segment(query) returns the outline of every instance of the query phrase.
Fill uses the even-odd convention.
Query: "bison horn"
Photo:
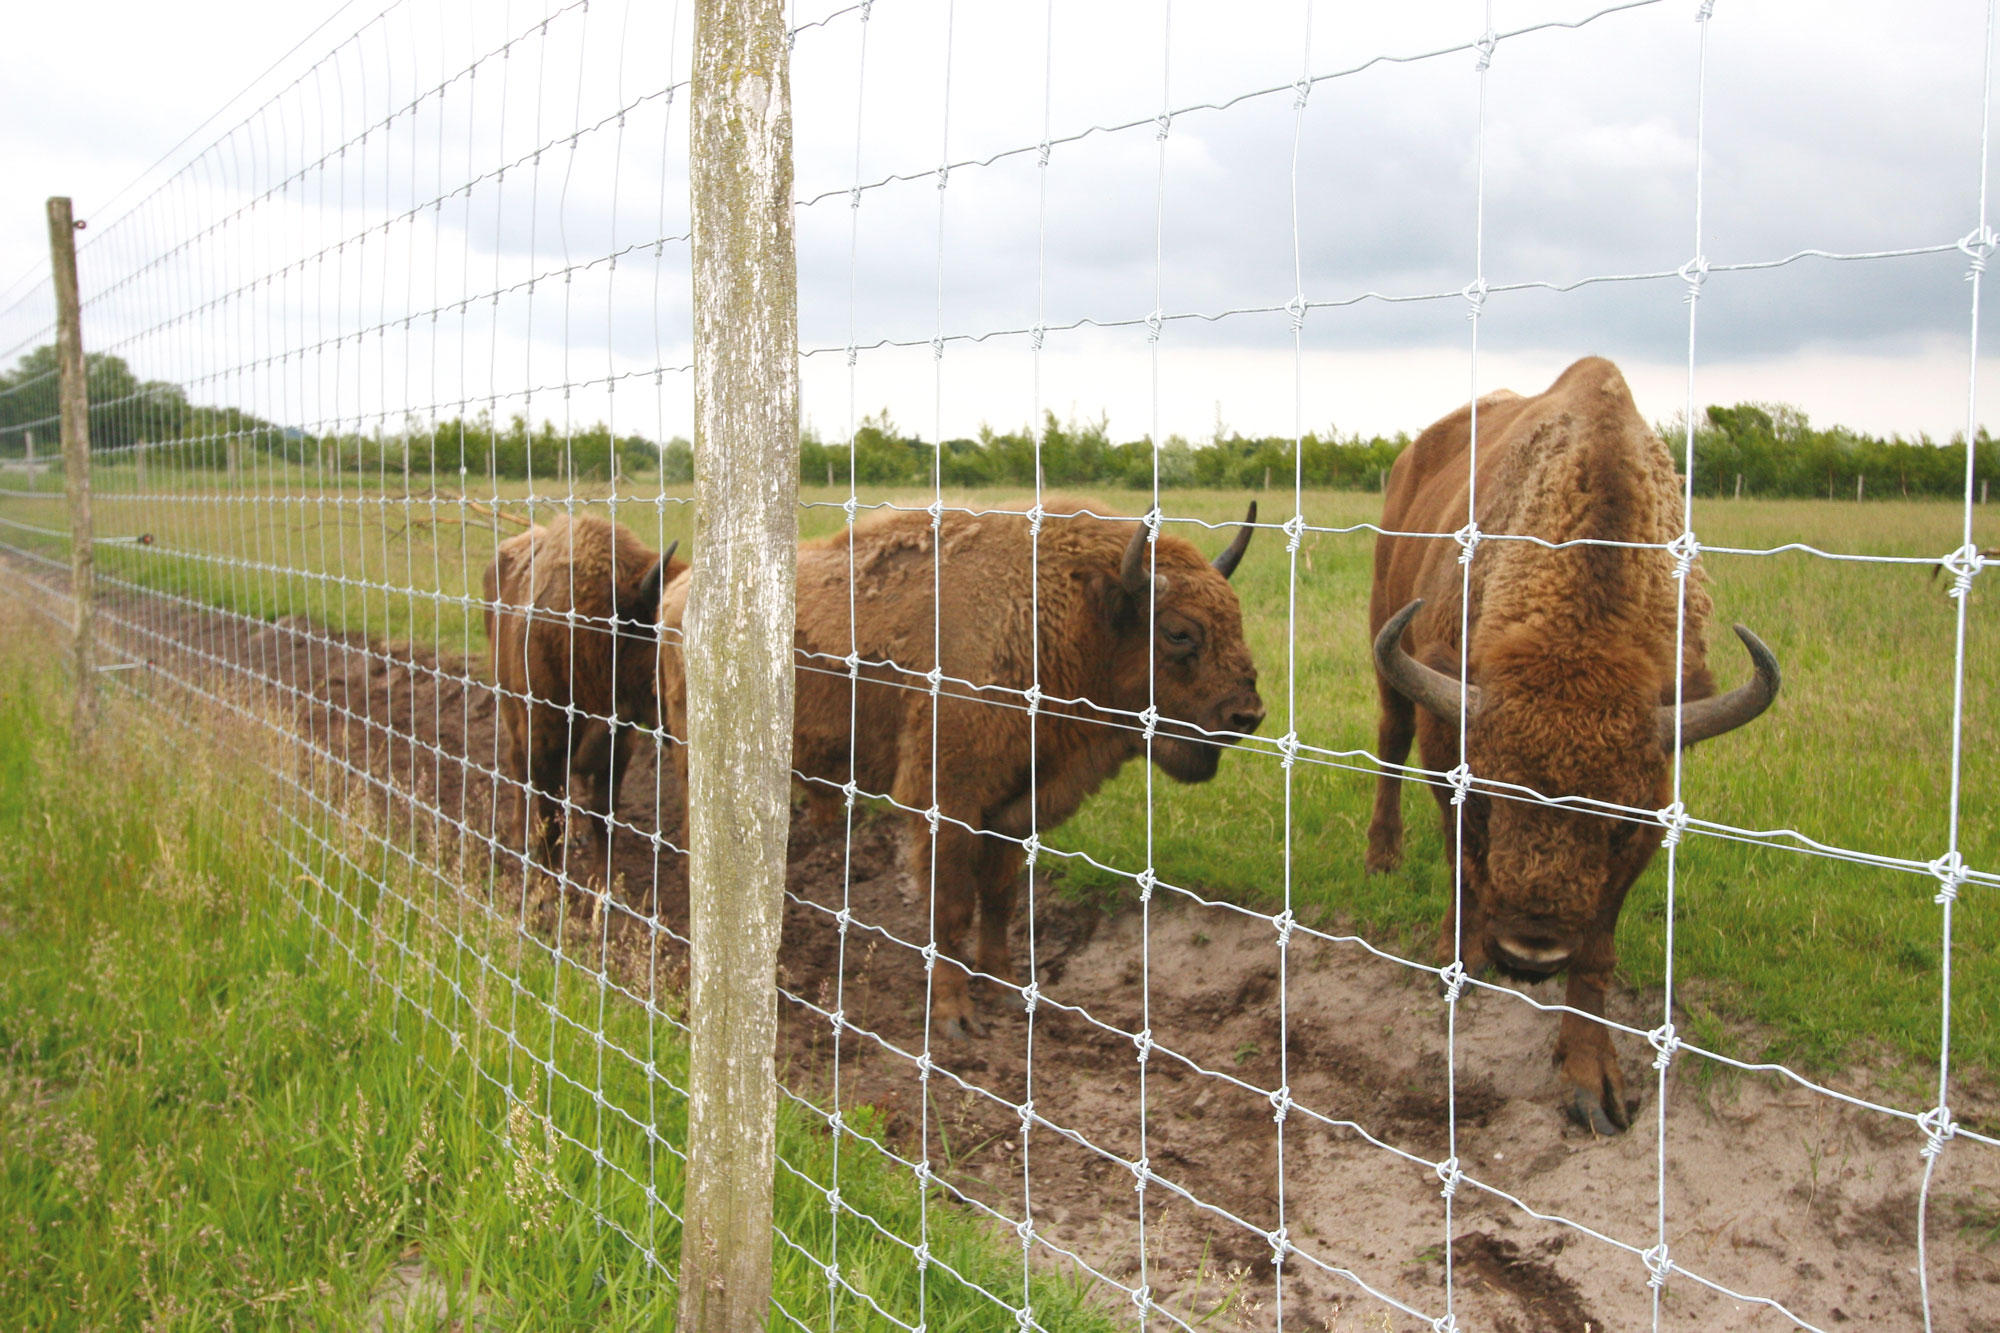
[[[1779,693],[1781,677],[1778,661],[1768,647],[1752,632],[1740,624],[1733,627],[1752,659],[1755,677],[1727,694],[1684,704],[1681,709],[1680,743],[1683,748],[1743,726],[1766,710]],[[1661,748],[1671,753],[1675,746],[1674,707],[1664,704],[1657,711]]]
[[[1232,576],[1244,553],[1252,535],[1257,515],[1257,502],[1252,500],[1244,521],[1230,545],[1213,562],[1213,567],[1227,579]]]
[[[1120,581],[1123,588],[1132,595],[1138,596],[1147,590],[1146,551],[1147,525],[1141,522],[1136,529],[1123,555],[1120,571]]]
[[[1381,677],[1402,696],[1427,709],[1451,727],[1460,723],[1461,682],[1415,660],[1400,645],[1409,623],[1425,603],[1419,599],[1411,602],[1385,624],[1374,641],[1374,658]],[[1464,698],[1476,712],[1478,703],[1478,688],[1468,684],[1463,687]]]

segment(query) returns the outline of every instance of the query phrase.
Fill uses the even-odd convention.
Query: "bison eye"
[[[1171,627],[1163,626],[1161,632],[1168,645],[1175,648],[1187,648],[1193,646],[1194,638],[1192,634],[1186,631]]]

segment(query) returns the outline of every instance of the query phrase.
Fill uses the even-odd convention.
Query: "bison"
[[[501,770],[520,790],[516,827],[524,826],[528,853],[549,866],[555,835],[565,827],[561,805],[571,773],[582,783],[582,806],[602,844],[636,737],[634,726],[656,726],[654,627],[662,582],[686,568],[670,546],[663,557],[649,549],[625,526],[599,517],[563,515],[502,541],[484,576],[485,614],[503,733]]]
[[[1201,783],[1216,775],[1222,747],[1256,731],[1266,714],[1229,579],[1250,540],[1257,506],[1212,563],[1180,537],[1160,535],[1150,548],[1145,523],[1093,517],[1086,503],[1050,500],[1034,545],[1028,517],[1014,513],[944,513],[935,532],[929,513],[882,512],[829,539],[803,543],[798,553],[795,767],[821,799],[849,782],[913,811],[938,810],[934,858],[927,818],[911,814],[905,844],[909,866],[933,907],[937,947],[962,966],[935,969],[933,1020],[954,1037],[982,1031],[968,987],[969,968],[1012,982],[1008,934],[1026,839],[1060,824],[1127,761],[1146,752],[1145,730],[1131,716],[1156,707],[1152,761],[1178,782]],[[667,732],[686,740],[685,670],[677,645],[690,579],[671,584],[661,602],[660,696]],[[928,673],[943,673],[935,726]],[[1032,714],[1019,693],[1037,681],[1042,694]],[[851,688],[845,659],[856,653],[858,680]],[[976,949],[965,937],[978,909]]]
[[[1458,543],[1390,534],[1460,530],[1469,511],[1471,408],[1462,408],[1427,428],[1392,467],[1376,551],[1370,618],[1380,701],[1379,778],[1365,861],[1369,871],[1393,870],[1401,860],[1400,766],[1417,736],[1426,767],[1444,774],[1463,763],[1481,784],[1509,784],[1551,797],[1580,797],[1652,812],[1670,804],[1676,675],[1683,694],[1678,742],[1685,747],[1756,719],[1778,694],[1778,663],[1756,636],[1736,626],[1754,667],[1753,680],[1718,698],[1706,660],[1711,601],[1699,566],[1685,565],[1685,619],[1677,663],[1677,559],[1659,548],[1684,532],[1683,493],[1667,448],[1640,416],[1620,371],[1605,359],[1575,362],[1539,397],[1499,392],[1477,402],[1477,532],[1540,539],[1483,541],[1469,565],[1469,606],[1463,603]],[[1449,851],[1461,869],[1463,893],[1443,923],[1437,954],[1449,962],[1460,940],[1467,972],[1491,966],[1519,980],[1568,972],[1567,996],[1555,1054],[1571,1117],[1601,1134],[1630,1125],[1623,1078],[1606,1026],[1581,1015],[1601,1016],[1616,960],[1613,934],[1624,897],[1663,839],[1662,821],[1609,817],[1601,809],[1549,804],[1486,785],[1465,792],[1461,847],[1449,786],[1434,786]],[[1461,608],[1467,610],[1465,713],[1460,715]]]

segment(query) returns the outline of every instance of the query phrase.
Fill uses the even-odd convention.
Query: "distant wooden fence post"
[[[80,328],[80,301],[73,234],[81,224],[75,222],[69,197],[50,197],[46,202],[57,313],[58,392],[72,553],[73,663],[76,680],[72,728],[79,741],[93,729],[96,717],[96,680],[93,632],[93,529],[91,512],[88,401],[85,363]]]
[[[776,967],[790,811],[799,443],[796,280],[789,55],[783,0],[699,0],[696,11],[690,158],[696,394],[694,577],[684,622],[688,687],[690,924],[691,930],[688,1166],[680,1258],[679,1327],[686,1333],[730,1333],[765,1328],[770,1307],[776,1098]]]

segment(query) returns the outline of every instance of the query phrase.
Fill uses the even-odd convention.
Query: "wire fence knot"
[[[1144,903],[1150,902],[1154,888],[1158,882],[1154,871],[1149,867],[1140,872],[1134,879],[1139,889],[1139,902]]]
[[[1302,541],[1302,537],[1307,525],[1302,514],[1296,514],[1282,525],[1282,530],[1287,533],[1287,553],[1294,553],[1298,551]]]
[[[1037,714],[1044,699],[1044,695],[1038,684],[1032,684],[1022,693],[1027,713],[1031,718]]]
[[[1958,895],[1959,887],[1969,876],[1961,854],[1956,851],[1951,851],[1928,864],[1929,871],[1941,881],[1941,887],[1933,899],[1935,905],[1944,906],[1955,901]]]
[[[835,1035],[838,1036],[845,1022],[844,1009],[832,1011],[828,1016],[830,1026]],[[833,1126],[829,1125],[837,1130],[838,1126]]]
[[[844,806],[850,810],[854,807],[859,790],[857,784],[851,780],[842,786]]]
[[[1024,1134],[1033,1124],[1035,1117],[1035,1102],[1031,1099],[1027,1099],[1017,1107],[1017,1113],[1021,1121]]]
[[[1277,740],[1276,747],[1281,757],[1281,767],[1285,770],[1292,769],[1299,753],[1300,745],[1296,732],[1292,731]]]
[[[1692,303],[1697,302],[1710,271],[1710,266],[1705,256],[1698,254],[1679,267],[1678,274],[1688,286],[1683,298],[1685,302]]]
[[[1454,1154],[1435,1165],[1434,1170],[1442,1185],[1440,1196],[1448,1200],[1453,1198],[1462,1179],[1459,1159]]]
[[[1289,1093],[1288,1085],[1282,1085],[1267,1096],[1273,1108],[1273,1118],[1275,1123],[1283,1123],[1293,1103]]]
[[[1152,1305],[1150,1286],[1142,1285],[1131,1291],[1130,1301],[1142,1311],[1150,1309]]]
[[[1490,291],[1489,286],[1482,277],[1476,278],[1461,289],[1461,295],[1467,300],[1469,307],[1467,314],[1468,319],[1476,322],[1483,312],[1483,307]]]
[[[1969,258],[1969,266],[1964,280],[1972,281],[1984,273],[1987,261],[2000,241],[2000,236],[1990,227],[1983,223],[1958,241],[1956,246]]]
[[[1469,522],[1454,533],[1453,538],[1462,547],[1457,561],[1461,565],[1470,564],[1477,547],[1485,537],[1475,522]]]
[[[1933,1160],[1942,1152],[1945,1142],[1957,1135],[1958,1127],[1951,1117],[1948,1106],[1941,1104],[1918,1117],[1918,1124],[1927,1136],[1925,1145],[1920,1151],[1920,1156],[1928,1161]]]
[[[1430,1322],[1434,1333],[1460,1333],[1454,1314],[1448,1313],[1435,1318]]]
[[[1964,598],[1969,592],[1972,580],[1985,566],[1987,562],[1981,551],[1976,545],[1969,543],[1946,556],[1939,562],[1941,567],[1953,574],[1953,583],[1947,595],[1956,599]]]
[[[1294,1248],[1288,1238],[1288,1228],[1281,1226],[1265,1235],[1266,1240],[1271,1249],[1271,1263],[1275,1266],[1282,1266],[1286,1256]]]
[[[925,945],[919,952],[924,961],[924,968],[927,974],[933,971],[939,954],[938,947],[934,942]],[[928,1078],[930,1058],[927,1052],[919,1057],[918,1065],[921,1077]]]
[[[1287,908],[1272,918],[1277,934],[1277,946],[1282,950],[1288,948],[1289,942],[1296,925],[1295,916],[1291,909]]]
[[[1674,1024],[1669,1020],[1647,1034],[1647,1040],[1657,1053],[1652,1067],[1657,1071],[1666,1071],[1681,1043]]]
[[[1159,342],[1165,315],[1163,310],[1156,308],[1146,315],[1144,323],[1148,332],[1147,337],[1149,342],[1155,343]]]
[[[1444,988],[1444,997],[1448,1003],[1454,1003],[1459,999],[1467,978],[1467,973],[1461,961],[1456,960],[1439,970],[1439,979]]]
[[[1656,818],[1666,831],[1661,843],[1662,847],[1670,849],[1678,845],[1689,824],[1689,820],[1684,803],[1680,801],[1676,801],[1654,813]]]
[[[1284,308],[1290,316],[1293,333],[1302,331],[1309,305],[1303,292],[1298,292],[1286,304]]]
[[[1475,72],[1483,74],[1489,69],[1494,52],[1497,46],[1498,37],[1495,31],[1489,28],[1474,43],[1475,49],[1479,52]]]
[[[1032,350],[1038,352],[1044,349],[1047,330],[1046,324],[1038,322],[1029,329]]]
[[[1142,726],[1142,739],[1150,741],[1156,736],[1160,715],[1156,706],[1150,705],[1137,716]]]
[[[1141,1156],[1136,1162],[1132,1163],[1130,1168],[1135,1176],[1134,1191],[1143,1195],[1152,1176],[1149,1159]]]
[[[940,334],[929,341],[933,352],[934,360],[941,361],[945,351],[945,339]]]
[[[846,363],[851,369],[858,364],[858,348],[851,342],[846,348]]]
[[[1642,1260],[1648,1272],[1648,1286],[1655,1289],[1662,1288],[1672,1267],[1667,1244],[1663,1242],[1643,1252]]]
[[[1463,805],[1469,793],[1472,782],[1472,775],[1467,764],[1461,763],[1443,775],[1446,781],[1453,789],[1451,804],[1455,806]]]
[[[1137,1060],[1142,1066],[1147,1062],[1154,1044],[1150,1028],[1141,1030],[1132,1037],[1137,1051]]]
[[[937,189],[941,191],[947,188],[949,176],[951,168],[949,162],[941,165],[936,169],[937,181]]]
[[[1041,849],[1038,834],[1031,834],[1022,842],[1025,868],[1032,869],[1036,863]]]
[[[1169,113],[1163,112],[1155,117],[1156,131],[1156,140],[1163,141],[1167,138],[1170,132],[1173,116]]]
[[[1681,534],[1668,543],[1664,549],[1675,558],[1675,566],[1672,576],[1676,581],[1684,581],[1701,548],[1692,530],[1684,530]]]
[[[933,836],[937,833],[942,816],[940,807],[934,804],[922,813]]]
[[[1303,76],[1294,83],[1295,96],[1293,107],[1295,111],[1302,110],[1306,107],[1313,84],[1313,80],[1308,76]]]
[[[1022,988],[1021,995],[1024,1013],[1031,1015],[1034,1013],[1040,997],[1038,983],[1032,982]]]
[[[828,1127],[836,1137],[847,1130],[844,1113],[837,1111],[828,1117]]]
[[[1052,143],[1045,138],[1038,146],[1037,166],[1046,168],[1049,164],[1052,147]]]
[[[921,1243],[912,1251],[912,1258],[917,1268],[921,1272],[926,1269],[931,1257],[927,1243]],[[922,1174],[927,1176],[929,1172],[928,1163],[920,1163]]]
[[[1715,0],[1701,0],[1695,20],[1698,24],[1707,22],[1712,16]]]
[[[836,1217],[840,1213],[842,1206],[841,1196],[837,1189],[828,1190],[827,1199],[830,1213]]]

